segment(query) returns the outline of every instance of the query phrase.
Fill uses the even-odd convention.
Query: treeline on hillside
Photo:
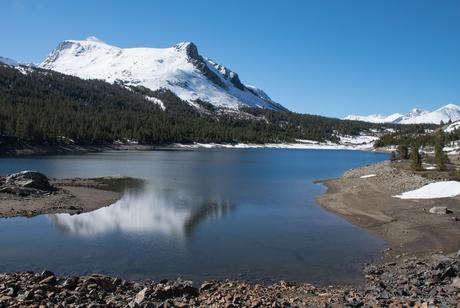
[[[406,144],[402,143],[397,146],[396,152],[391,152],[391,161],[400,160],[404,160],[411,159],[411,166],[412,170],[417,171],[422,171],[423,169],[422,163],[423,157],[420,152],[420,144],[413,139],[410,147]],[[432,134],[434,141],[434,147],[435,153],[434,157],[437,168],[440,171],[446,171],[446,165],[449,161],[448,155],[444,153],[443,149],[446,143],[446,135],[443,130],[439,130]]]
[[[404,127],[400,130],[396,132],[384,135],[376,141],[375,146],[380,147],[395,145],[404,145],[408,146],[414,144],[418,145],[420,147],[431,147],[436,145],[437,141],[437,136],[436,132],[440,129],[438,125],[431,125],[431,129],[429,125],[411,125]],[[460,131],[458,129],[448,133],[443,133],[443,143],[447,145],[452,142],[460,140]]]
[[[356,135],[363,131],[382,128],[382,125],[355,121],[347,121],[317,116],[248,108],[243,108],[244,114],[222,113],[207,102],[196,102],[202,107],[200,111],[184,102],[168,90],[151,91],[145,88],[134,88],[128,89],[120,85],[113,85],[97,80],[86,80],[41,69],[30,69],[26,75],[13,68],[0,65],[0,136],[14,136],[33,143],[52,144],[68,138],[79,144],[103,144],[112,143],[117,140],[135,140],[145,144],[153,144],[203,142],[223,142],[227,143],[244,142],[259,143],[292,141],[296,139],[307,139],[319,141],[329,140],[335,141],[338,134]],[[162,110],[158,105],[145,99],[146,95],[158,98],[164,103],[166,110]]]

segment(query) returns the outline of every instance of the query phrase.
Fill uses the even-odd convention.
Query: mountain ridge
[[[60,43],[38,67],[52,70],[86,79],[101,79],[111,83],[118,83],[129,86],[143,86],[153,91],[163,88],[169,89],[179,97],[193,106],[197,106],[197,101],[203,101],[224,109],[238,109],[242,107],[256,107],[274,110],[287,110],[286,108],[275,102],[262,90],[242,83],[237,73],[199,54],[197,46],[192,42],[182,42],[168,48],[122,48],[110,45],[94,37],[90,37],[84,40],[67,40]]]

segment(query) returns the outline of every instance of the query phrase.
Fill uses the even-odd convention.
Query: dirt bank
[[[457,251],[460,247],[460,204],[460,197],[423,200],[402,200],[393,196],[409,190],[416,189],[434,180],[424,177],[387,161],[384,162],[348,171],[339,179],[322,181],[328,188],[327,192],[317,198],[317,202],[326,209],[343,217],[350,222],[366,229],[387,241],[390,249],[385,252],[385,261],[395,260],[408,255],[422,256],[439,251],[450,252]],[[447,206],[451,213],[443,215],[431,214],[428,210],[434,206]]]

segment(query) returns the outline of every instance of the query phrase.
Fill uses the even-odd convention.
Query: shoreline
[[[389,149],[379,148],[374,148],[372,144],[347,144],[321,143],[313,141],[303,141],[305,142],[283,143],[270,143],[262,144],[240,143],[200,143],[184,144],[176,143],[160,145],[126,144],[88,145],[78,145],[74,144],[60,145],[34,145],[22,144],[19,146],[7,146],[0,144],[0,158],[17,157],[23,157],[39,155],[69,155],[76,154],[99,153],[115,151],[143,151],[166,150],[185,150],[208,149],[257,149],[261,148],[272,149],[324,150],[343,150],[364,151],[388,153]]]
[[[460,196],[447,198],[405,200],[392,197],[403,192],[419,188],[433,181],[408,170],[393,167],[389,161],[378,163],[346,171],[340,178],[318,181],[314,182],[327,186],[327,191],[316,198],[317,203],[326,210],[338,215],[353,224],[386,241],[388,247],[383,253],[383,262],[397,262],[407,257],[423,257],[433,253],[451,253],[460,249],[460,222],[456,220],[460,215]],[[449,207],[450,213],[445,215],[431,214],[429,208],[440,205]]]

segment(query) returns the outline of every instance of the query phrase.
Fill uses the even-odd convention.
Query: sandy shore
[[[392,162],[384,162],[348,171],[340,179],[320,181],[328,187],[327,192],[317,198],[317,202],[326,209],[343,217],[350,222],[363,228],[388,242],[389,249],[385,251],[385,261],[396,260],[406,256],[424,256],[437,251],[452,252],[457,251],[460,247],[460,222],[454,219],[460,217],[460,197],[422,200],[403,200],[392,197],[403,192],[419,188],[424,185],[433,181],[429,179],[404,168],[397,168]],[[430,214],[429,209],[434,206],[446,206],[453,212],[445,215]],[[374,175],[369,177],[361,178],[361,176]]]

